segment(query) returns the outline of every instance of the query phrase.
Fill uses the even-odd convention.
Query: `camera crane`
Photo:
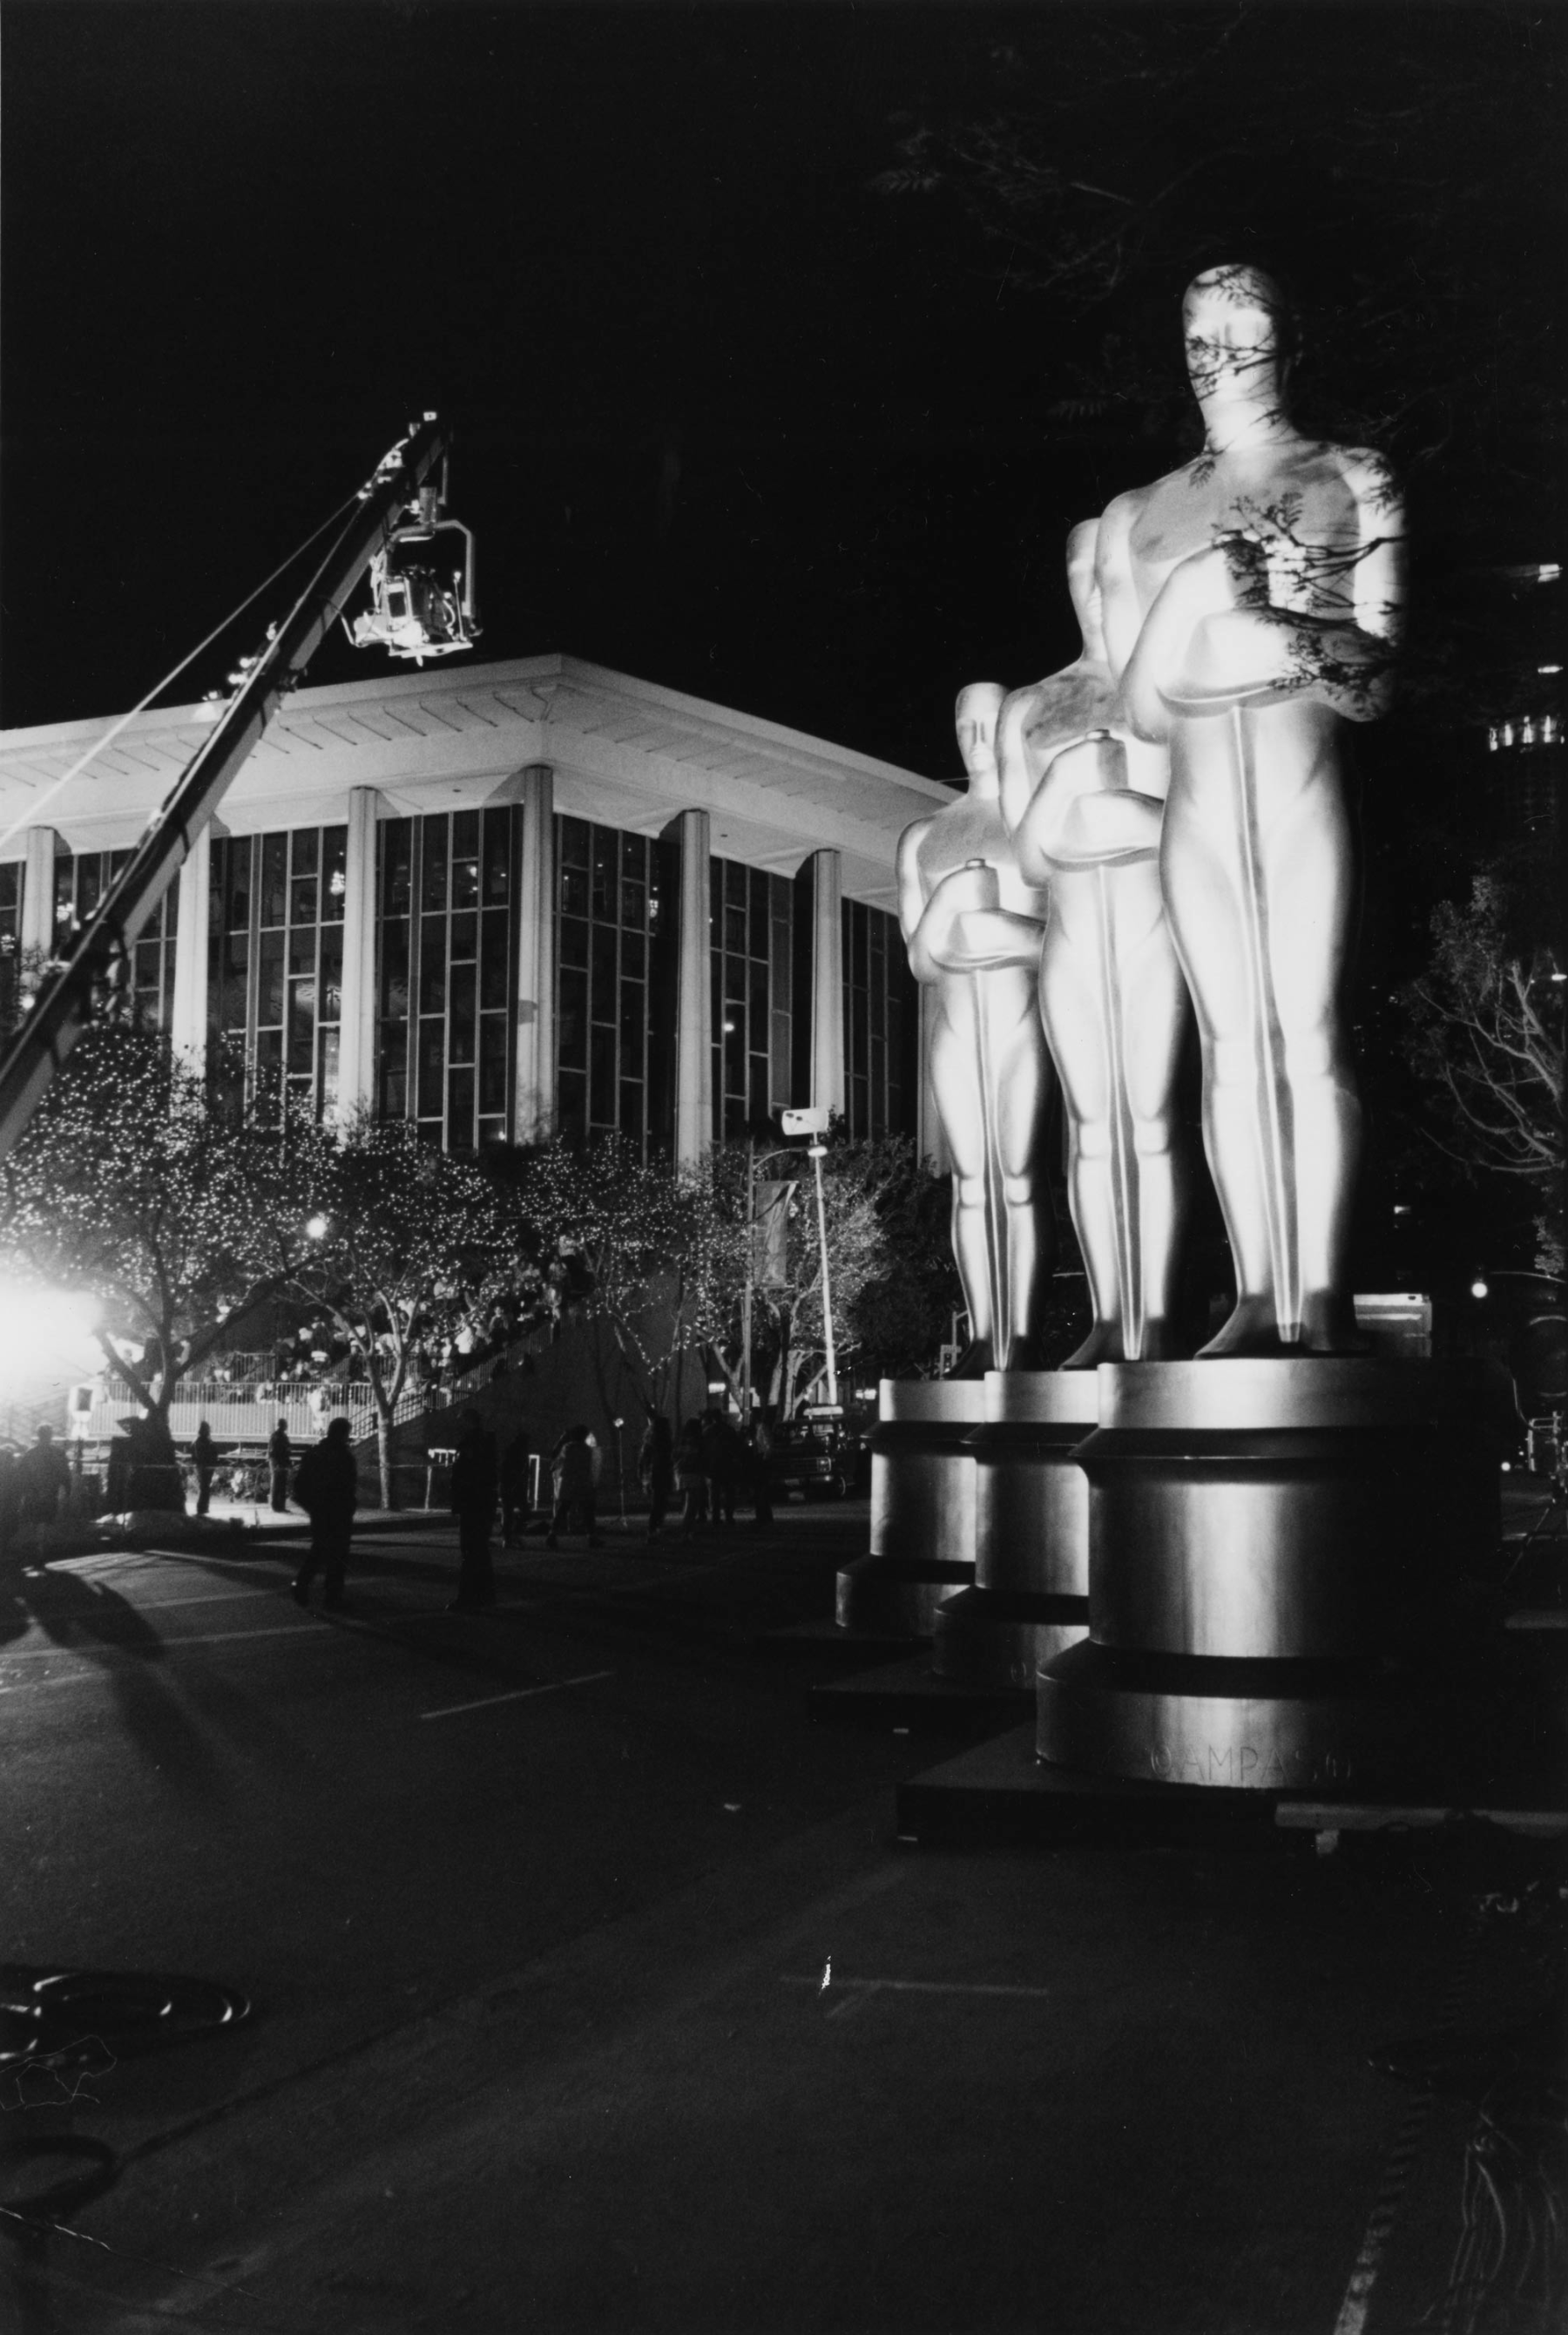
[[[64,964],[42,986],[0,1066],[0,1158],[11,1150],[56,1073],[89,1023],[94,1003],[123,980],[131,947],[287,693],[295,687],[367,568],[371,571],[372,609],[345,629],[355,646],[383,645],[392,654],[419,659],[468,649],[479,630],[473,601],[474,553],[471,531],[441,516],[450,431],[429,412],[385,455],[294,608],[255,659],[246,662],[237,693],[146,829],[131,857],[83,927]],[[447,581],[431,563],[400,559],[400,546],[429,543],[452,529],[464,539],[460,563]]]

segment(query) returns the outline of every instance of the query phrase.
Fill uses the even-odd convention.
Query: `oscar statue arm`
[[[1294,701],[1318,704],[1358,722],[1378,718],[1389,699],[1403,594],[1403,520],[1397,489],[1380,457],[1357,451],[1340,456],[1341,479],[1355,506],[1354,531],[1318,541],[1268,514],[1256,527],[1231,529],[1175,567],[1150,611],[1123,683],[1128,717],[1137,736],[1153,739],[1167,734],[1172,714],[1218,712],[1242,699],[1259,704]]]
[[[1038,962],[1046,927],[1042,922],[1013,911],[996,909],[969,909],[960,914],[955,922],[955,935],[964,969],[974,972],[992,970],[1010,965],[1031,966]]]
[[[938,977],[939,968],[928,959],[921,931],[926,905],[924,888],[918,864],[919,847],[934,823],[929,818],[914,822],[901,833],[896,851],[895,876],[900,925],[905,940],[911,974],[919,982],[929,983]]]
[[[983,969],[971,963],[961,928],[966,913],[998,909],[997,871],[985,861],[970,862],[948,871],[926,892],[915,861],[920,841],[932,822],[926,820],[905,831],[898,853],[901,918],[919,906],[907,925],[909,969],[919,983],[934,983],[953,973]]]
[[[1015,838],[1021,870],[1029,883],[1046,884],[1056,871],[1147,856],[1158,850],[1164,807],[1159,799],[1134,791],[1127,784],[1127,748],[1108,732],[1099,732],[1063,749],[1052,759]]]
[[[1145,499],[1142,494],[1130,492],[1115,498],[1101,518],[1096,541],[1095,580],[1099,597],[1107,659],[1112,678],[1121,682],[1138,642],[1143,618],[1133,568],[1130,537]]]
[[[1117,863],[1158,855],[1166,805],[1161,799],[1127,790],[1079,796],[1068,814],[1053,859],[1062,868]]]
[[[1303,605],[1293,610],[1297,653],[1307,673],[1310,694],[1347,719],[1364,722],[1385,712],[1392,693],[1394,661],[1401,636],[1406,564],[1403,507],[1397,482],[1383,458],[1368,450],[1354,450],[1341,455],[1343,481],[1354,499],[1357,524],[1355,543],[1347,550],[1309,547],[1305,558],[1288,558],[1294,595],[1270,589],[1273,602],[1292,596]]]
[[[1026,729],[1039,693],[1038,684],[1012,691],[1004,700],[996,730],[1000,811],[1009,835],[1013,834],[1026,811],[1033,786]]]
[[[989,970],[1006,964],[1035,964],[1045,927],[1042,919],[1001,908],[997,869],[981,858],[947,872],[933,888],[911,945],[911,965],[930,964],[930,978]]]

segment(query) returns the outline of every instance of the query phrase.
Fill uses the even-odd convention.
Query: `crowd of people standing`
[[[650,1494],[649,1538],[658,1537],[663,1529],[672,1489],[681,1496],[680,1527],[682,1538],[691,1540],[701,1528],[735,1523],[738,1500],[750,1503],[757,1527],[772,1525],[770,1486],[771,1435],[765,1419],[759,1418],[744,1429],[717,1408],[688,1419],[671,1445],[669,1422],[658,1417],[651,1420],[643,1452],[643,1479]],[[663,1451],[669,1445],[668,1474],[664,1472]]]
[[[467,1613],[490,1611],[497,1602],[491,1545],[498,1517],[503,1546],[517,1549],[536,1516],[544,1525],[544,1546],[557,1549],[563,1534],[581,1533],[590,1549],[601,1547],[597,1504],[604,1454],[586,1424],[574,1423],[539,1455],[526,1427],[513,1431],[504,1448],[475,1404],[459,1412],[457,1441],[450,1469],[449,1502],[460,1533],[458,1591],[449,1610]],[[773,1523],[769,1478],[772,1439],[765,1419],[743,1429],[717,1406],[685,1419],[677,1434],[668,1416],[649,1410],[637,1471],[647,1503],[646,1538],[658,1541],[673,1526],[686,1542],[702,1531],[735,1524],[738,1506],[748,1506],[759,1528]],[[303,1508],[311,1524],[308,1548],[291,1584],[295,1601],[305,1606],[319,1574],[327,1609],[342,1606],[359,1487],[350,1419],[341,1413],[328,1420],[321,1439],[298,1449],[282,1416],[265,1447],[267,1500],[273,1514]],[[53,1524],[62,1515],[73,1487],[69,1466],[48,1425],[24,1455],[0,1454],[0,1531]],[[204,1419],[188,1449],[198,1516],[209,1514],[214,1480],[225,1453]]]

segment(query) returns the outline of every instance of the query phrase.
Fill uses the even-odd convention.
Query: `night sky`
[[[860,6],[569,8],[450,5],[87,5],[10,0],[4,12],[4,550],[0,719],[7,725],[115,712],[134,701],[363,479],[411,415],[439,407],[457,431],[452,507],[478,530],[485,658],[565,650],[944,776],[954,771],[951,700],[965,680],[1027,681],[1076,653],[1060,562],[1068,526],[1188,451],[1137,414],[1052,416],[1066,357],[1101,327],[1010,280],[1008,254],[955,202],[891,199],[874,187],[913,121],[996,106],[1010,73],[1050,76],[1053,34],[1081,11]],[[1318,7],[1275,11],[1282,91],[1299,53],[1331,58],[1392,176],[1420,149],[1401,65],[1412,42],[1471,73],[1476,15],[1500,24],[1499,66],[1535,44],[1562,54],[1561,11]],[[1453,160],[1469,237],[1494,235],[1497,304],[1532,301],[1562,256],[1519,228],[1521,188],[1560,167],[1506,119],[1503,82],[1474,91],[1485,153]],[[1311,187],[1336,169],[1309,122],[1282,139],[1277,184],[1221,188],[1202,228],[1269,259],[1270,228],[1296,267],[1355,259],[1356,222],[1313,213]],[[1228,37],[1253,8],[1157,11],[1167,41],[1214,50],[1211,87],[1257,116],[1278,94]],[[258,615],[173,692],[198,696],[260,634]],[[338,640],[316,659],[315,683],[388,670]],[[1104,179],[1135,165],[1111,120],[1085,140]],[[1171,257],[1169,364],[1178,383],[1182,251]],[[1476,399],[1496,398],[1496,353],[1477,351]],[[1522,549],[1508,519],[1499,556]]]

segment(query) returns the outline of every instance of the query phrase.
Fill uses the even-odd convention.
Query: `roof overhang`
[[[235,780],[218,814],[223,829],[238,834],[345,819],[351,789],[374,789],[385,817],[508,800],[528,765],[551,765],[558,810],[635,832],[654,833],[685,809],[708,811],[714,853],[789,874],[815,849],[839,850],[846,895],[893,909],[895,843],[905,826],[953,800],[949,787],[829,742],[557,653],[497,664],[461,664],[293,693]],[[207,709],[189,706],[139,714],[107,748],[91,752],[111,723],[92,721],[0,732],[0,835],[15,828],[0,857],[20,857],[26,826],[51,826],[78,853],[134,843],[212,727]]]

